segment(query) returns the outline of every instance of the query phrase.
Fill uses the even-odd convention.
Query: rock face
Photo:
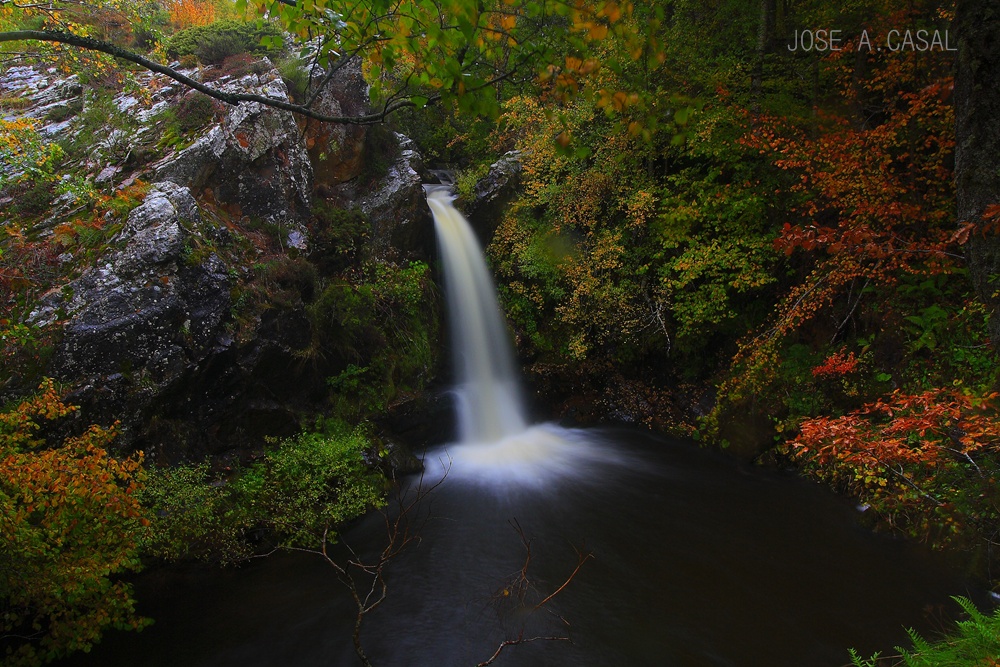
[[[57,341],[44,372],[73,387],[67,401],[81,407],[81,423],[121,423],[120,447],[141,446],[151,457],[167,462],[259,446],[266,435],[289,436],[299,428],[302,417],[328,407],[328,377],[341,371],[347,362],[331,353],[316,354],[315,326],[308,309],[320,264],[289,248],[306,247],[306,225],[339,224],[311,218],[313,172],[307,143],[312,140],[313,157],[321,166],[321,181],[335,185],[339,206],[363,210],[371,224],[364,256],[383,261],[434,256],[434,235],[422,187],[423,163],[412,142],[401,135],[380,134],[390,145],[390,166],[382,178],[356,178],[364,164],[365,134],[349,126],[327,126],[323,133],[301,127],[290,114],[247,103],[224,109],[224,116],[186,147],[151,164],[153,148],[142,161],[87,164],[88,176],[108,188],[128,186],[138,179],[155,184],[138,207],[131,211],[98,260],[68,251],[66,261],[90,262],[71,282],[56,285],[37,302],[26,323],[51,331]],[[160,127],[160,112],[175,106],[186,93],[157,80],[151,100],[139,101],[123,93],[113,99],[119,111],[131,113],[139,126],[126,140],[133,141]],[[339,69],[318,101],[327,113],[366,114],[368,90],[356,65]],[[37,109],[79,102],[80,84],[20,69],[8,84],[38,97]],[[215,80],[221,87],[287,99],[286,87],[269,62],[256,74]],[[66,218],[53,205],[50,228]],[[263,232],[256,222],[272,225]]]
[[[68,401],[81,406],[87,422],[122,422],[121,447],[139,443],[157,459],[169,461],[261,445],[263,435],[290,435],[299,427],[299,414],[318,408],[310,403],[328,371],[319,364],[301,364],[301,353],[311,342],[310,323],[302,307],[269,307],[250,324],[251,332],[242,342],[236,339],[231,291],[243,267],[230,265],[209,247],[227,248],[235,241],[229,230],[202,219],[190,190],[170,182],[157,183],[141,205],[130,213],[118,240],[120,247],[66,286],[45,296],[28,321],[40,326],[60,321],[62,336],[48,372],[75,388]]]
[[[188,188],[199,197],[203,196],[230,207],[232,215],[249,217],[294,228],[308,215],[312,188],[312,165],[293,114],[254,103],[242,103],[230,109],[221,125],[214,126],[207,134],[156,170],[154,181],[170,181]],[[287,89],[274,67],[262,74],[251,74],[221,86],[228,92],[252,92],[288,102]]]
[[[395,134],[399,147],[398,155],[376,187],[358,202],[358,206],[371,220],[372,229],[371,233],[373,252],[376,257],[383,258],[395,255],[430,257],[434,251],[434,236],[431,218],[423,188],[425,170],[421,157],[413,141],[401,134]]]
[[[168,182],[157,183],[141,205],[130,213],[118,240],[123,245],[68,285],[44,298],[28,320],[42,326],[66,317],[61,340],[51,366],[56,376],[80,387],[73,398],[84,402],[103,418],[121,420],[127,428],[136,428],[136,419],[228,341],[224,326],[230,307],[229,279],[224,265],[214,253],[198,263],[190,259],[190,249],[200,233],[201,220],[196,203],[187,189]],[[216,230],[224,242],[225,230]]]
[[[510,151],[490,166],[488,174],[475,185],[473,199],[465,205],[467,212],[472,215],[489,206],[499,206],[514,193],[516,187],[520,181],[522,166],[520,155],[520,151]]]
[[[364,149],[368,126],[358,125],[322,123],[310,120],[306,124],[306,144],[314,169],[314,183],[316,187],[334,187],[352,180],[361,174],[364,164]],[[329,71],[316,70],[312,77],[321,83],[312,107],[325,115],[350,116],[362,116],[370,113],[369,96],[369,87],[362,77],[360,58],[352,57],[342,64],[336,62]]]
[[[472,198],[467,201],[458,200],[457,205],[473,223],[479,237],[484,245],[489,243],[500,220],[500,216],[505,206],[513,196],[520,181],[522,166],[519,151],[510,151],[490,166],[488,173],[475,185]]]

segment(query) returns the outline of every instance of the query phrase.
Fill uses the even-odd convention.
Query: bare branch
[[[535,636],[527,638],[520,637],[512,640],[505,640],[501,642],[493,655],[488,660],[478,663],[475,667],[485,667],[495,662],[500,656],[504,649],[510,646],[529,643],[537,641],[569,641],[569,638],[564,636]]]

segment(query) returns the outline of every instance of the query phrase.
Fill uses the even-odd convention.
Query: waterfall
[[[583,430],[563,428],[551,423],[528,426],[508,332],[498,304],[494,283],[486,265],[483,252],[468,221],[452,205],[453,197],[448,186],[425,185],[428,203],[433,213],[443,267],[448,314],[453,340],[459,441],[425,453],[424,461],[432,478],[438,475],[456,483],[470,483],[503,495],[533,488],[543,492],[562,480],[599,480],[608,477],[610,469],[633,465],[634,461],[601,438]]]
[[[470,443],[496,442],[524,432],[527,428],[522,397],[507,329],[498,304],[494,283],[485,262],[483,252],[468,221],[452,204],[453,198],[449,187],[427,185],[425,189],[434,220],[443,267],[449,319],[453,340],[459,434],[461,442]]]

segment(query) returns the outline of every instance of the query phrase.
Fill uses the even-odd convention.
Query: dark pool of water
[[[848,662],[847,647],[869,653],[906,642],[905,625],[932,633],[942,609],[955,609],[948,596],[973,593],[963,581],[915,546],[871,534],[856,523],[856,510],[821,489],[789,475],[750,469],[688,445],[625,431],[591,432],[620,454],[618,464],[592,464],[591,474],[548,481],[543,489],[447,479],[435,492],[419,542],[390,564],[388,601],[364,621],[363,641],[375,666],[471,666],[489,657],[502,639],[537,634],[567,636],[572,640],[539,642],[507,648],[496,664],[519,666],[839,666]],[[146,574],[137,585],[142,611],[157,621],[140,634],[112,633],[89,655],[66,660],[65,665],[211,667],[358,665],[350,640],[351,604],[333,571],[316,556],[284,554],[229,572],[187,567]],[[493,594],[524,562],[524,547],[509,522],[515,519],[532,542],[531,580],[540,596],[559,586],[577,563],[575,548],[594,553],[573,581],[541,612],[525,614],[498,603]],[[343,540],[364,553],[377,548],[384,534],[375,515],[348,530]]]

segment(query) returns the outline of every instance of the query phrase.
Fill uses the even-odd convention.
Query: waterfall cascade
[[[508,333],[499,308],[494,284],[485,262],[482,250],[468,221],[451,203],[454,199],[448,186],[425,186],[428,202],[433,214],[443,264],[447,302],[452,334],[457,385],[459,434],[461,442],[492,443],[523,432],[527,427],[520,387],[515,369]]]
[[[494,284],[486,264],[481,247],[468,221],[452,204],[453,198],[449,186],[425,185],[428,203],[433,213],[443,267],[448,313],[453,339],[459,441],[425,457],[425,463],[439,461],[449,477],[468,480],[498,489],[508,489],[512,486],[541,486],[563,478],[599,477],[609,464],[625,464],[621,453],[584,431],[562,428],[553,424],[528,425],[523,398],[507,329],[499,307]]]

